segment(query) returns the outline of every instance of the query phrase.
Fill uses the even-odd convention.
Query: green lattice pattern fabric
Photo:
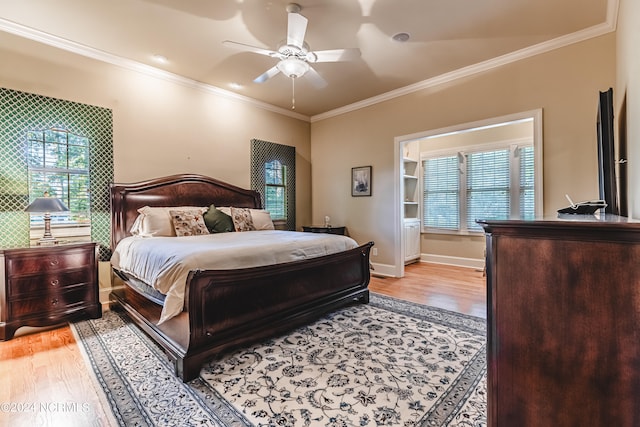
[[[265,181],[265,163],[277,160],[282,164],[286,166],[287,198],[287,208],[286,228],[289,230],[295,230],[296,226],[295,203],[295,147],[270,142],[256,139],[251,139],[251,189],[260,192],[262,203],[266,206]]]
[[[0,89],[0,247],[29,246],[29,215],[24,211],[28,203],[28,173],[26,157],[27,131],[32,130],[42,130],[50,128],[59,128],[88,138],[90,142],[91,221],[91,237],[93,241],[100,243],[100,260],[107,260],[110,255],[110,208],[109,185],[113,180],[113,146],[112,113],[110,109],[3,88]]]

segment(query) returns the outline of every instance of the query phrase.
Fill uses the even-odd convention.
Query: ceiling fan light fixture
[[[308,63],[300,59],[296,58],[286,58],[277,63],[277,67],[282,73],[288,77],[293,78],[297,78],[301,77],[308,71],[310,67]]]

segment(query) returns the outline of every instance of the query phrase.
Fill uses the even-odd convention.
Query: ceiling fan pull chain
[[[293,76],[291,77],[292,85],[292,110],[295,110],[295,76]]]

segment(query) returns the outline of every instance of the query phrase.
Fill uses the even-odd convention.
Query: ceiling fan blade
[[[263,83],[274,76],[276,75],[281,71],[276,67],[278,66],[274,66],[259,76],[255,79],[254,80],[255,83]]]
[[[311,66],[305,75],[309,79],[311,84],[315,87],[318,88],[322,88],[328,85],[327,84],[327,83],[321,75],[312,67]]]
[[[307,56],[307,60],[311,62],[330,62],[349,61],[357,59],[361,56],[361,51],[357,48],[349,48],[345,49],[326,50],[310,52]]]
[[[236,42],[226,40],[221,43],[227,46],[235,48],[240,50],[252,52],[272,57],[279,58],[279,53],[274,51],[258,47]]]
[[[288,21],[287,40],[287,44],[302,48],[304,43],[304,39],[308,22],[307,18],[297,13],[288,13]]]

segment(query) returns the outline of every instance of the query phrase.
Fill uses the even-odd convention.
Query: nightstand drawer
[[[12,300],[25,295],[54,293],[61,289],[93,280],[92,270],[82,269],[69,270],[61,272],[52,272],[48,274],[12,277],[8,278],[8,297]]]
[[[7,257],[7,270],[9,273],[9,277],[19,275],[36,273],[40,274],[55,271],[63,270],[69,268],[75,268],[93,264],[93,252],[85,250],[68,250],[63,252],[41,253],[37,255]]]
[[[10,306],[11,316],[20,317],[26,317],[30,315],[36,315],[41,316],[43,312],[53,314],[60,311],[67,311],[77,307],[79,308],[85,305],[85,300],[92,291],[91,286],[84,284],[64,291],[43,296],[36,296],[13,301]]]

